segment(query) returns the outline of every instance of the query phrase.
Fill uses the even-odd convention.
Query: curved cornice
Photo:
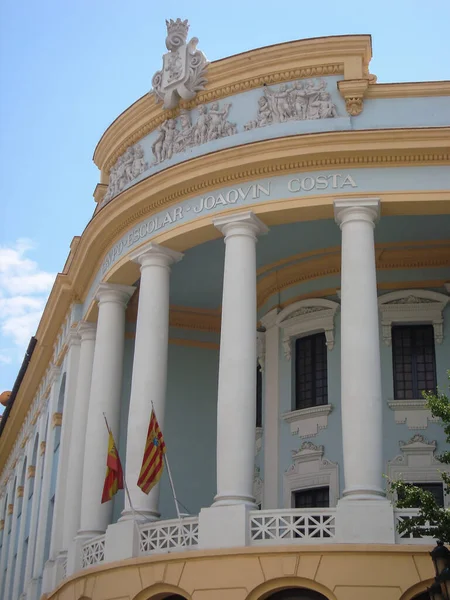
[[[330,169],[347,166],[352,168],[445,165],[450,162],[449,150],[450,128],[422,128],[412,129],[332,132],[273,139],[224,150],[185,162],[158,173],[129,188],[98,212],[88,224],[82,235],[73,245],[63,273],[58,274],[48,300],[36,334],[38,351],[34,353],[15,402],[15,409],[0,439],[0,469],[3,455],[8,454],[26,414],[31,400],[52,357],[54,341],[72,302],[80,302],[84,299],[105,255],[114,242],[135,223],[179,201],[217,188],[261,178],[309,170]],[[302,219],[332,218],[332,195],[320,197],[311,196],[254,206],[255,212],[269,224],[286,222],[288,208],[289,218]],[[171,244],[182,250],[219,235],[212,225],[212,217],[208,216],[170,231]],[[383,214],[408,214],[408,203],[417,203],[414,192],[409,192],[405,181],[406,193],[396,192],[383,207]],[[448,204],[448,192],[418,192],[420,210],[430,211],[429,206]],[[163,243],[167,236],[162,235],[154,240]]]
[[[257,289],[257,302],[259,307],[269,300],[271,296],[300,283],[314,279],[339,274],[341,265],[340,247],[320,250],[315,257],[308,253],[291,257],[295,262],[276,271],[272,271],[258,280]],[[403,243],[401,248],[398,244],[377,244],[375,248],[376,252],[376,266],[377,270],[428,268],[450,266],[450,240],[438,242],[421,242]]]
[[[190,109],[200,104],[227,97],[262,86],[297,79],[340,74],[347,80],[358,80],[370,78],[368,68],[372,53],[370,35],[348,35],[300,40],[256,49],[210,63],[208,67],[208,82],[204,91],[199,92],[194,100],[180,102],[180,108]],[[110,168],[129,145],[133,144],[160,125],[163,121],[178,115],[178,110],[163,110],[160,104],[156,104],[153,94],[146,94],[121,114],[104,133],[95,150],[93,158],[96,165],[104,172]]]

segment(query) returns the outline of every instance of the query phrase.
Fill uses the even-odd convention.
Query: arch
[[[178,587],[168,584],[158,583],[150,586],[142,590],[131,599],[134,600],[191,600],[191,596],[184,590]]]
[[[434,583],[434,579],[429,579],[424,581],[417,583],[403,593],[399,600],[428,600],[429,596],[426,590]]]
[[[326,600],[326,597],[321,593],[304,588],[289,588],[282,590],[269,595],[267,600]]]
[[[333,592],[321,584],[309,579],[301,577],[288,577],[284,578],[280,578],[267,581],[253,589],[245,600],[277,600],[276,596],[274,597],[276,593],[288,590],[303,590],[311,594],[316,592],[316,596],[311,596],[311,600],[338,600]],[[307,595],[303,600],[309,600]]]

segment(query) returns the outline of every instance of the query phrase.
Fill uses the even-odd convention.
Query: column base
[[[240,547],[248,545],[249,539],[249,513],[251,507],[242,503],[227,506],[223,505],[214,505],[211,507],[201,509],[199,516],[199,549]]]
[[[118,522],[133,521],[142,522],[140,523],[151,521],[160,520],[160,513],[155,511],[143,510],[136,511],[128,510],[123,510]]]
[[[250,496],[243,496],[228,494],[221,494],[214,497],[213,507],[222,506],[228,506],[243,505],[247,506],[251,510],[258,508],[255,502],[255,498]]]
[[[359,500],[368,501],[374,500],[376,501],[385,499],[385,493],[382,489],[377,487],[366,486],[364,487],[349,487],[344,490],[342,495],[344,499],[351,501],[355,500]]]
[[[26,595],[27,600],[39,600],[41,593],[41,588],[42,580],[39,576],[39,578],[32,578],[29,582],[27,586]]]
[[[108,526],[105,537],[105,562],[112,562],[137,557],[140,551],[140,533],[138,527],[138,523],[134,520],[124,520]]]
[[[343,543],[374,544],[395,544],[395,531],[394,510],[392,505],[387,499],[373,500],[363,500],[359,501],[352,498],[353,500],[343,499],[338,502],[336,512],[336,543]]]

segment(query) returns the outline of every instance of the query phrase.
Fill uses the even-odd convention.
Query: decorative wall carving
[[[163,67],[161,71],[156,72],[152,79],[153,91],[157,102],[163,102],[165,109],[177,107],[179,99],[192,100],[198,91],[203,90],[207,81],[205,75],[208,62],[203,53],[196,49],[199,40],[194,37],[187,44],[187,37],[189,29],[189,22],[178,18],[176,21],[172,20],[166,21],[167,31],[166,46],[169,51],[163,55]]]
[[[428,422],[438,422],[440,418],[433,417],[431,412],[427,407],[425,398],[420,398],[418,399],[390,400],[388,403],[389,408],[394,411],[394,416],[396,424],[406,424],[409,430],[420,429],[426,429],[428,425]]]
[[[263,499],[263,481],[261,477],[261,471],[260,467],[256,466],[254,468],[253,492],[255,502],[258,506],[262,505]]]
[[[285,356],[289,361],[291,357],[292,340],[296,337],[310,333],[321,331],[325,331],[326,342],[328,350],[332,350],[334,346],[334,317],[339,307],[338,303],[324,299],[307,299],[295,303],[282,310],[277,317],[277,324],[284,331],[282,342]]]
[[[261,427],[256,427],[255,438],[255,456],[259,453],[262,447],[263,428]]]
[[[280,123],[288,121],[309,120],[314,119],[333,118],[338,116],[336,106],[331,100],[331,96],[327,91],[327,83],[321,78],[316,84],[311,80],[307,82],[296,81],[291,84],[282,84],[275,90],[264,85],[264,95],[258,99],[258,110],[256,119],[249,122],[244,126],[245,131],[260,127],[264,127],[273,123]]]
[[[158,164],[191,147],[198,146],[213,140],[229,136],[237,133],[237,125],[227,120],[231,104],[227,104],[221,109],[218,102],[213,102],[211,106],[199,105],[197,120],[193,125],[191,121],[191,113],[185,110],[181,110],[179,119],[170,119],[164,122],[158,129],[158,135],[152,146],[152,151],[154,158],[153,164]]]
[[[411,483],[441,483],[442,480],[441,475],[442,471],[450,475],[450,466],[438,461],[435,455],[436,447],[436,441],[428,441],[422,434],[415,434],[408,442],[400,441],[399,445],[401,453],[388,462],[387,471],[387,475],[388,479],[393,481],[400,480]],[[448,508],[450,499],[448,495],[444,494],[444,504]]]
[[[326,428],[328,424],[328,417],[334,407],[330,404],[324,404],[326,405],[321,405],[288,412],[282,415],[283,420],[290,425],[291,435],[297,435],[301,438],[308,438],[318,436],[319,431]]]
[[[292,451],[292,463],[286,471],[284,475],[284,505],[287,509],[292,507],[292,493],[299,490],[324,486],[329,486],[329,495],[330,507],[336,506],[339,494],[339,483],[338,464],[330,461],[324,457],[324,446],[318,446],[310,442],[303,442],[299,449]]]
[[[149,167],[144,159],[144,152],[140,143],[128,148],[125,153],[118,158],[115,164],[110,170],[109,183],[105,196],[103,198],[103,202],[107,202],[122,191],[125,187],[135,179]]]
[[[443,311],[450,299],[450,297],[433,291],[425,290],[402,290],[382,295],[379,297],[378,302],[381,315],[381,320],[383,341],[389,346],[392,344],[392,325],[411,322],[424,324],[429,323],[433,325],[434,331],[435,342],[440,345],[443,341]]]

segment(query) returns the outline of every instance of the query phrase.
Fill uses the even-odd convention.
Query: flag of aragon
[[[145,494],[148,494],[153,487],[157,484],[162,474],[164,465],[163,458],[166,451],[165,442],[153,409],[152,409],[141,470],[137,484]]]
[[[111,500],[118,490],[124,488],[123,481],[123,472],[121,463],[114,440],[112,432],[109,432],[108,449],[106,474],[102,496],[101,503]]]

